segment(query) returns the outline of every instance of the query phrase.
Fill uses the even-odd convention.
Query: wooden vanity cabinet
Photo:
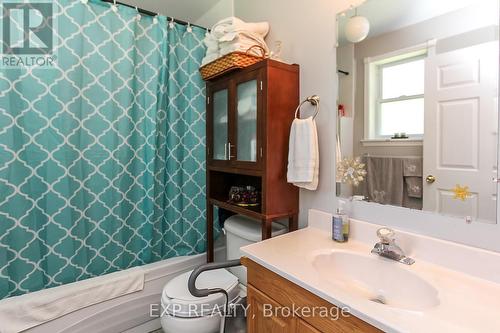
[[[250,309],[247,315],[247,333],[277,332],[275,333],[345,333],[369,333],[382,331],[352,315],[342,316],[340,309],[308,291],[247,258],[242,258],[243,265],[247,267],[248,282],[247,287],[247,301]],[[317,315],[300,316],[300,311],[295,315],[288,315],[288,310],[282,312],[282,308],[292,309],[296,308],[320,309],[318,308],[336,309],[335,313],[339,313],[338,319],[334,321],[332,317],[318,315],[320,311],[316,311]]]
[[[247,301],[250,306],[247,318],[253,318],[247,321],[248,328],[248,332],[269,332],[280,333],[297,332],[297,319],[290,317],[285,317],[277,315],[275,316],[266,316],[265,311],[269,311],[264,308],[267,306],[272,306],[273,310],[279,308],[280,305],[260,291],[249,285],[247,289]]]

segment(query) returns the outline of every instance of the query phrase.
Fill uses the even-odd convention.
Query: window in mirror
[[[379,116],[379,135],[383,137],[390,137],[397,133],[405,133],[413,137],[422,137],[424,130],[424,96],[413,98],[394,101],[381,102]]]
[[[417,56],[404,54],[396,57],[381,60],[374,66],[376,78],[375,85],[371,87],[370,92],[376,101],[375,107],[372,111],[373,115],[371,119],[376,123],[370,126],[375,129],[372,138],[376,139],[380,138],[384,139],[393,137],[397,133],[404,133],[413,139],[421,139],[424,134],[424,92],[425,70],[425,58],[422,54]]]
[[[423,58],[420,57],[416,59],[410,59],[394,63],[389,63],[381,66],[382,96],[383,100],[403,98],[408,97],[410,98],[424,94],[424,76],[425,66]]]

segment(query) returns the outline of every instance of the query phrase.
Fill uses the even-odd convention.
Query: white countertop
[[[313,266],[312,256],[319,251],[337,249],[365,255],[369,254],[373,245],[354,240],[341,244],[332,241],[330,233],[314,227],[304,229],[241,248],[243,255],[333,304],[339,307],[347,306],[350,310],[351,314],[386,332],[437,332],[441,333],[478,332],[491,333],[500,332],[500,284],[476,277],[419,259],[418,255],[412,256],[417,262],[409,267],[394,261],[394,265],[402,265],[437,288],[440,305],[420,311],[404,310],[372,302],[346,292],[340,289],[319,274]]]

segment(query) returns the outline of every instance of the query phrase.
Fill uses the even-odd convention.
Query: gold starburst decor
[[[459,200],[464,201],[470,197],[471,195],[471,193],[468,186],[462,186],[458,184],[452,190],[454,194],[454,197],[452,198]]]
[[[365,164],[361,162],[360,156],[356,158],[345,158],[340,161],[337,165],[337,172],[342,183],[346,183],[352,185],[357,186],[364,180],[367,173],[365,169]]]

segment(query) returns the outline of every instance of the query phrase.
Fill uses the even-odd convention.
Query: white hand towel
[[[305,119],[295,119],[292,124],[290,136],[287,179],[289,183],[293,183],[295,186],[311,190],[316,190],[319,182],[319,148],[316,123],[312,117]]]

